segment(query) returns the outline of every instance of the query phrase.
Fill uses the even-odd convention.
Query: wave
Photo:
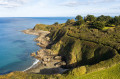
[[[31,64],[33,65],[23,71],[24,72],[30,69],[36,65],[39,61],[37,58],[33,64]]]

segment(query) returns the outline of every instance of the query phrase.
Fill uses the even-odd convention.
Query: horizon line
[[[5,17],[77,17],[75,16],[2,16]],[[0,17],[2,17],[1,15]]]
[[[37,17],[41,17],[42,18],[42,17],[76,17],[77,15],[76,16],[0,16],[0,18],[7,18],[10,17],[10,18],[17,18],[18,17],[18,18],[24,18],[24,17],[28,17],[29,18],[29,17],[36,17],[37,18]],[[101,15],[94,15],[95,17],[101,16]],[[87,15],[81,15],[83,17],[87,16]],[[120,15],[114,15],[114,16],[120,16]],[[110,15],[105,15],[105,16],[110,16]],[[113,16],[111,16],[112,18]],[[92,15],[92,14],[91,14]],[[103,14],[102,15],[103,15]]]

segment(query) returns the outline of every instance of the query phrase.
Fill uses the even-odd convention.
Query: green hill
[[[41,30],[50,31],[49,38],[50,36],[51,44],[46,47],[48,48],[55,54],[62,56],[62,60],[66,62],[68,64],[65,66],[63,66],[63,68],[67,68],[68,70],[62,74],[50,75],[30,74],[22,72],[14,72],[7,75],[1,76],[0,77],[1,79],[3,76],[3,79],[7,77],[11,79],[38,79],[40,78],[47,79],[45,78],[50,79],[54,78],[57,79],[120,79],[120,21],[120,16],[112,18],[107,16],[94,17],[90,15],[89,15],[84,19],[79,16],[76,17],[77,21],[73,20],[69,20],[65,23],[61,24],[56,23],[52,25],[37,24],[33,29],[34,30]],[[117,18],[118,22],[119,23],[114,22],[116,19]],[[105,19],[106,20],[101,20],[101,19]]]

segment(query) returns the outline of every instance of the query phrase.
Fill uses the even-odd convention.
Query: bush
[[[75,19],[78,21],[81,20],[83,20],[83,17],[81,15],[77,15]]]
[[[107,22],[113,18],[109,16],[107,16],[102,15],[98,17],[97,20],[98,21],[104,22],[103,21]]]
[[[105,26],[105,24],[101,22],[97,21],[92,23],[92,27],[97,29],[102,30]]]
[[[113,24],[117,26],[120,25],[120,16],[115,16],[115,17],[111,19],[108,23],[111,24]]]
[[[76,21],[75,25],[80,25],[84,24],[84,20],[78,20],[80,21]]]
[[[82,67],[75,68],[67,73],[70,75],[77,76],[80,76],[86,74],[86,67],[84,66],[80,66]]]
[[[56,22],[55,21],[54,25],[58,25],[60,23]]]
[[[76,21],[73,19],[69,19],[66,21],[66,25],[68,25],[74,23]]]
[[[85,21],[91,21],[92,22],[96,20],[96,17],[93,15],[88,15],[85,17]]]

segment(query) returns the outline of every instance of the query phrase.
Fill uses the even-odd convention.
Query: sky
[[[75,17],[76,15],[80,15],[85,16],[89,14],[97,16],[101,15],[105,15],[116,16],[120,15],[120,0],[0,0],[0,17]]]

